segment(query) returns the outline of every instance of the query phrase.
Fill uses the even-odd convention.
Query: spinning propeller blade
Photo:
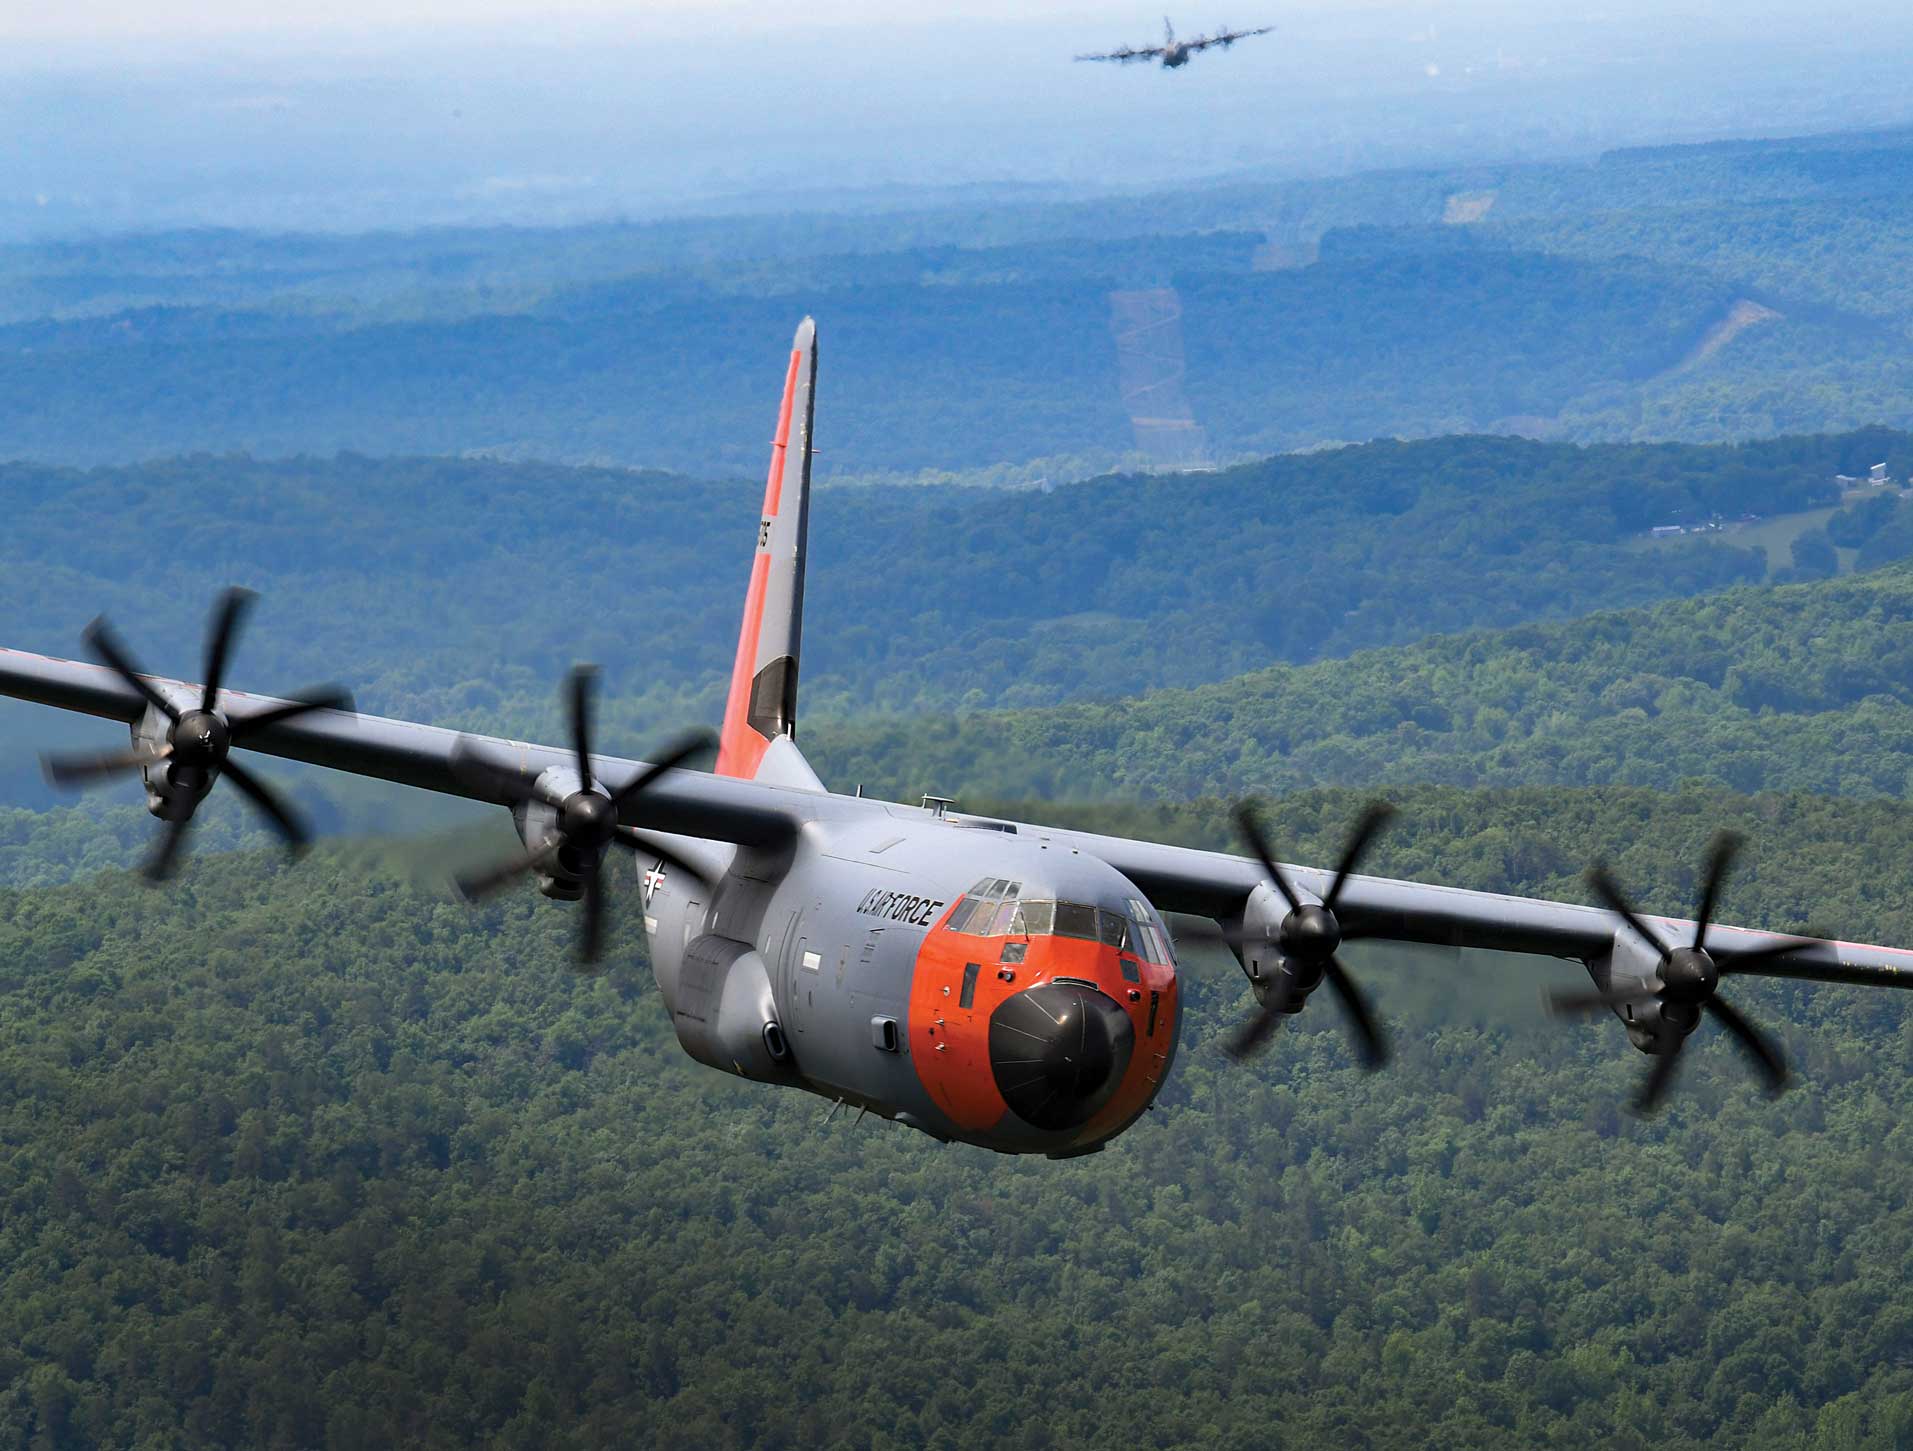
[[[1282,1016],[1319,981],[1326,981],[1349,1021],[1363,1066],[1375,1070],[1388,1060],[1386,1040],[1366,996],[1335,954],[1341,943],[1355,935],[1345,932],[1334,912],[1344,888],[1394,813],[1388,803],[1374,802],[1363,811],[1338,864],[1328,892],[1318,904],[1305,899],[1278,864],[1253,809],[1245,802],[1235,812],[1239,832],[1290,910],[1280,926],[1278,939],[1285,965],[1282,980],[1269,991],[1256,1014],[1231,1039],[1225,1050],[1240,1061],[1266,1044]]]
[[[1689,946],[1672,947],[1642,919],[1610,872],[1599,864],[1587,873],[1591,890],[1618,919],[1658,955],[1654,976],[1631,988],[1611,988],[1604,992],[1556,994],[1549,1001],[1555,1012],[1564,1016],[1636,1005],[1659,1005],[1661,1024],[1654,1049],[1658,1059],[1633,1103],[1637,1113],[1652,1114],[1670,1090],[1687,1036],[1703,1014],[1712,1016],[1752,1059],[1770,1092],[1781,1092],[1788,1080],[1788,1069],[1780,1049],[1738,1009],[1717,994],[1720,978],[1763,959],[1814,948],[1820,945],[1789,938],[1767,943],[1717,960],[1707,947],[1708,934],[1726,882],[1743,843],[1735,833],[1721,831],[1710,844],[1697,901],[1694,932]]]
[[[556,814],[545,843],[490,868],[459,877],[457,887],[470,900],[504,887],[521,875],[537,872],[577,882],[584,906],[575,958],[582,965],[595,964],[601,956],[611,908],[603,881],[604,857],[613,842],[630,851],[648,853],[696,878],[703,875],[675,854],[639,840],[633,831],[618,824],[620,811],[643,795],[659,778],[713,745],[709,732],[691,732],[675,740],[664,754],[615,792],[608,792],[591,772],[592,718],[597,674],[595,666],[579,665],[571,672],[566,688],[569,733],[578,785],[561,796],[541,792],[538,780],[467,739],[459,741],[451,758],[451,769],[458,780],[474,793],[516,806],[539,800]]]
[[[253,591],[229,587],[216,602],[209,626],[197,707],[183,711],[157,689],[104,616],[94,619],[82,635],[93,656],[127,683],[168,723],[162,740],[121,751],[80,756],[50,755],[42,758],[46,774],[55,785],[78,787],[100,777],[127,772],[160,773],[147,775],[162,803],[157,812],[165,826],[142,871],[148,881],[166,880],[176,869],[197,806],[221,776],[228,777],[296,854],[306,845],[310,833],[288,802],[253,773],[228,759],[231,748],[259,732],[317,710],[353,710],[351,695],[336,685],[321,686],[252,715],[229,716],[219,699],[244,620],[257,599]]]

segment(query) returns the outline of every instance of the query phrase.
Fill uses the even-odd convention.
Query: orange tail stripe
[[[716,774],[749,779],[753,774],[768,744],[748,724],[748,698],[754,674],[758,639],[766,598],[770,561],[767,551],[755,556],[725,713]]]
[[[763,513],[765,517],[776,517],[780,506],[783,476],[794,401],[794,391],[802,356],[801,351],[793,350],[787,372],[787,376],[773,448],[773,455],[768,475]]]

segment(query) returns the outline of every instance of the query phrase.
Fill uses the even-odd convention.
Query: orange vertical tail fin
[[[816,361],[815,325],[806,317],[794,338],[777,426],[743,620],[727,702],[716,769],[719,775],[754,778],[773,742],[794,737],[801,636]]]

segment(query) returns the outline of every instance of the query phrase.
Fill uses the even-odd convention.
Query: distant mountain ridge
[[[1111,293],[1143,286],[1173,292],[1186,352],[1185,396],[1195,424],[1222,460],[1340,441],[1498,430],[1577,440],[1738,439],[1913,421],[1913,132],[1890,132],[1611,154],[1598,161],[1371,174],[1314,182],[1246,180],[1101,199],[833,216],[750,217],[523,232],[503,228],[341,238],[185,234],[0,249],[0,433],[13,457],[92,464],[195,451],[464,453],[647,466],[705,475],[757,469],[765,372],[798,315],[815,312],[824,330],[824,475],[895,476],[1073,458],[1085,472],[1115,464],[1136,445],[1121,394]],[[1694,348],[1742,300],[1782,314],[1700,358]]]

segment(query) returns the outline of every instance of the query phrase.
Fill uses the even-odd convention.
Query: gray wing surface
[[[1384,940],[1531,953],[1589,962],[1613,955],[1622,928],[1606,909],[1370,876],[1354,876],[1345,887],[1336,911],[1349,930]],[[520,771],[525,782],[573,763],[569,749],[465,734],[443,728],[335,710],[316,710],[247,737],[248,750],[476,800],[505,804],[508,798],[475,787],[452,771],[454,748],[465,739]],[[773,849],[788,844],[805,823],[830,810],[882,810],[881,805],[687,770],[672,770],[624,808],[624,824],[678,835]],[[1133,881],[1160,910],[1237,922],[1264,879],[1258,862],[1237,855],[1029,825],[1025,830],[1102,859]],[[1738,956],[1798,941],[1797,950],[1752,960],[1743,970],[1752,974],[1873,986],[1913,987],[1913,952],[1838,941],[1806,941],[1781,934],[1718,926],[1710,930],[1708,949],[1730,973]],[[148,708],[144,697],[110,670],[86,663],[0,649],[0,694],[132,725]],[[644,762],[593,755],[593,773],[612,792],[645,770]],[[289,702],[226,689],[219,696],[219,708],[249,715]],[[142,679],[159,694],[186,707],[199,701],[200,686],[148,675]],[[1297,888],[1320,898],[1332,874],[1317,867],[1284,867]],[[1690,939],[1692,922],[1648,916],[1647,923],[1670,942]]]
[[[1078,55],[1073,58],[1079,62],[1113,62],[1126,65],[1140,60],[1146,60],[1160,56],[1163,52],[1161,48],[1137,48],[1125,47],[1115,51],[1104,53]]]
[[[462,738],[483,747],[493,758],[514,763],[528,783],[549,769],[572,766],[570,749],[465,734],[444,728],[336,710],[318,710],[248,736],[243,749],[466,798],[504,804],[505,798],[475,789],[450,769],[454,748]],[[818,796],[694,771],[668,771],[624,810],[625,825],[758,847],[787,844],[803,821],[816,815]],[[0,694],[132,725],[146,712],[146,700],[111,670],[85,663],[0,648]],[[593,755],[593,773],[612,792],[644,771],[646,762]],[[220,710],[251,715],[290,702],[224,689],[217,700]],[[142,678],[163,697],[187,707],[198,704],[200,685],[149,676]]]
[[[1265,26],[1241,31],[1224,31],[1211,36],[1203,36],[1185,43],[1188,50],[1193,53],[1219,45],[1227,48],[1240,40],[1273,32],[1274,26]]]
[[[1349,931],[1381,940],[1537,954],[1591,963],[1613,953],[1624,932],[1614,914],[1603,908],[1370,876],[1353,876],[1345,887],[1336,912]],[[1093,834],[1029,827],[1052,840],[1103,859],[1133,881],[1160,910],[1228,921],[1239,919],[1250,896],[1266,880],[1257,861],[1235,855]],[[1800,938],[1792,935],[1714,925],[1706,944],[1725,972],[1861,985],[1913,988],[1913,952],[1864,944]],[[1332,873],[1318,868],[1284,866],[1296,887],[1319,898],[1328,890]],[[1685,919],[1645,916],[1645,921],[1668,943],[1691,941],[1695,924]],[[1782,943],[1798,943],[1797,950],[1736,965],[1742,954],[1772,951]]]

